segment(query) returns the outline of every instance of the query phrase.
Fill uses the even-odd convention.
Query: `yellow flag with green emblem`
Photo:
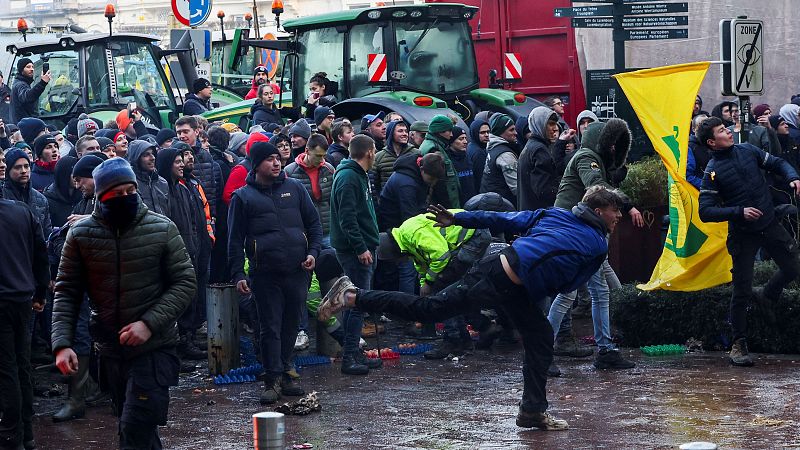
[[[731,259],[726,249],[727,223],[703,223],[699,217],[699,191],[685,179],[687,161],[688,141],[695,98],[709,67],[710,62],[700,62],[649,69],[614,75],[636,113],[653,145],[668,170],[669,211],[670,225],[663,251],[649,282],[638,286],[642,290],[663,289],[677,291],[695,291],[711,287],[731,281]]]

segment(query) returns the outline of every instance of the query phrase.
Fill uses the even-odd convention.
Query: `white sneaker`
[[[381,315],[379,319],[380,322],[385,323],[389,323],[393,321],[386,316],[385,315]]]
[[[360,338],[359,343],[359,348],[362,349],[366,347],[367,346],[367,342],[362,338]]]
[[[310,344],[309,337],[305,331],[300,331],[297,336],[294,348],[297,351],[304,350],[308,348]]]
[[[345,293],[351,290],[355,291],[357,289],[347,276],[342,276],[336,280],[332,287],[325,295],[322,302],[318,308],[317,316],[319,321],[325,322],[332,316],[344,309],[348,309],[345,303]]]

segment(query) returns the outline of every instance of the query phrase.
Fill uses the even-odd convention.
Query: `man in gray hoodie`
[[[155,161],[156,146],[148,141],[140,140],[133,140],[129,145],[126,157],[132,168],[136,176],[138,187],[138,193],[149,210],[160,214],[169,215],[169,201],[168,197],[169,187],[165,179],[156,172]]]

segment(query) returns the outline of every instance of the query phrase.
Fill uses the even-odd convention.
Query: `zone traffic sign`
[[[764,69],[763,40],[763,24],[762,20],[742,19],[733,19],[731,23],[731,53],[730,57],[732,77],[732,92],[738,96],[761,95],[764,89],[763,76]]]

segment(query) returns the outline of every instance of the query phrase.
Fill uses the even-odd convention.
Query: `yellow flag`
[[[731,259],[726,249],[727,223],[703,223],[699,218],[699,191],[685,179],[691,116],[696,95],[709,67],[710,62],[700,62],[649,69],[614,75],[635,111],[654,147],[664,163],[669,173],[669,204],[670,226],[662,253],[649,282],[638,287],[644,290],[662,289],[677,291],[696,291],[731,281]]]

